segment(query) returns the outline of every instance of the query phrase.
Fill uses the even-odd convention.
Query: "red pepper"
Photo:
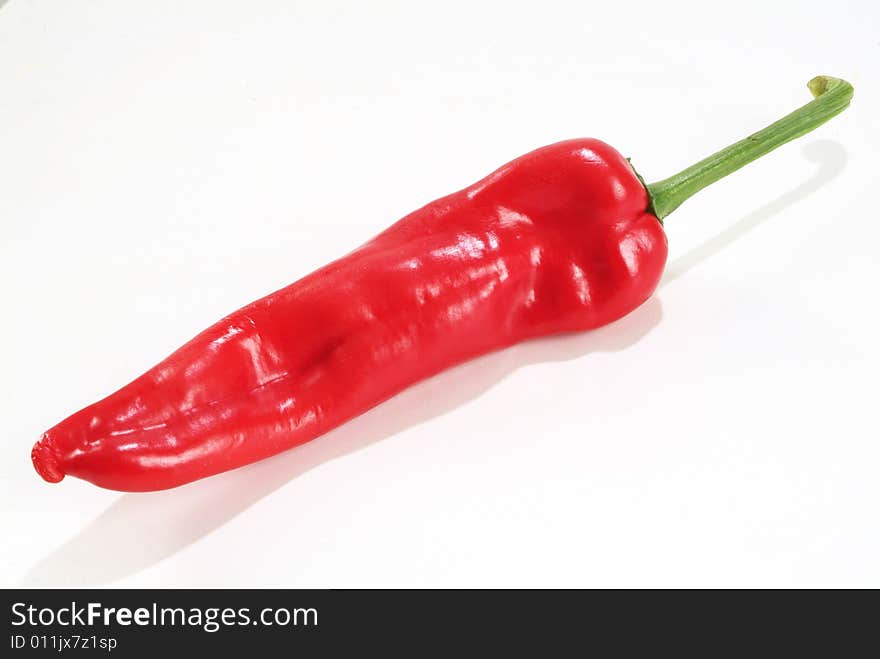
[[[626,159],[609,146],[594,139],[576,139],[544,147],[514,160],[476,184],[431,203],[405,217],[355,251],[296,282],[225,317],[118,392],[78,412],[44,433],[31,452],[34,466],[45,480],[56,483],[69,474],[115,490],[142,491],[168,488],[251,463],[310,440],[377,405],[412,384],[467,359],[535,337],[595,328],[616,320],[645,302],[658,285],[667,257],[667,243],[660,219],[698,190],[757,157],[821,124],[848,106],[853,90],[845,81],[820,76],[809,83],[817,99],[768,128],[655,185],[645,186]]]

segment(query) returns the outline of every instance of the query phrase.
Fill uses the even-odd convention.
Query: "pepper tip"
[[[61,481],[64,477],[64,473],[59,466],[58,459],[54,444],[51,439],[47,431],[41,436],[40,440],[36,442],[31,452],[31,456],[34,467],[38,474],[46,481],[50,483],[56,483]]]

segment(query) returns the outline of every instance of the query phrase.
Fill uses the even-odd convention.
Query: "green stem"
[[[812,101],[765,128],[740,141],[733,144],[668,178],[646,186],[651,202],[651,210],[661,220],[697,192],[787,142],[806,134],[847,108],[853,95],[853,87],[846,81],[834,77],[818,76],[809,81],[808,86],[814,97]]]

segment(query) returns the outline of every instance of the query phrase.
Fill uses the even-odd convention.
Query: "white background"
[[[85,1],[11,1],[0,10],[0,349],[2,424],[0,580],[8,585],[563,586],[880,586],[880,446],[877,414],[880,148],[880,13],[877,2],[495,2]],[[804,83],[816,73],[846,77],[857,87],[852,108],[829,124],[698,195],[668,219],[669,270],[655,297],[624,320],[591,334],[534,342],[466,364],[427,382],[309,445],[256,465],[171,491],[136,495],[105,491],[73,478],[48,486],[31,469],[29,448],[43,430],[132,379],[215,319],[343,254],[410,210],[470,183],[522,152],[568,137],[597,136],[622,150],[648,180],[657,180],[768,123],[810,99]]]

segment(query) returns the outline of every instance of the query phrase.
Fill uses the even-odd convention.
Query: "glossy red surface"
[[[643,303],[656,288],[667,258],[667,242],[659,221],[647,211],[648,195],[624,158],[609,146],[593,139],[578,139],[547,146],[516,159],[470,187],[437,200],[407,216],[352,253],[220,320],[139,378],[108,397],[76,413],[44,433],[31,454],[37,471],[52,483],[69,474],[110,489],[139,491],[169,488],[253,462],[308,441],[358,415],[414,383],[462,361],[537,336],[595,328],[623,316]]]

